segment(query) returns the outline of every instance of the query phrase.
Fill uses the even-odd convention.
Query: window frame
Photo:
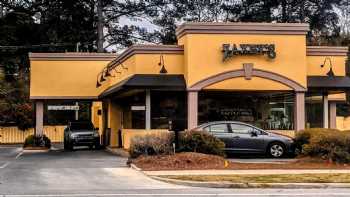
[[[230,123],[228,124],[232,133],[237,134],[250,134],[255,130],[259,131],[261,133],[257,135],[261,135],[262,132],[259,129],[249,125],[237,123]],[[231,125],[236,125],[245,126],[251,128],[251,132],[249,133],[244,133],[234,132],[234,130],[233,130]]]
[[[209,133],[224,134],[228,134],[232,133],[232,130],[230,128],[229,123],[213,123],[215,124],[210,124],[203,128],[203,130],[209,132]],[[211,131],[211,128],[210,127],[215,125],[226,125],[227,131],[228,132],[215,132]],[[206,128],[209,128],[209,130],[206,130]]]

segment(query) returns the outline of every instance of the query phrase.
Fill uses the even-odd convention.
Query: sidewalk
[[[341,170],[337,169],[331,170],[327,169],[317,170],[297,170],[290,169],[286,170],[189,170],[167,171],[143,171],[146,175],[153,176],[162,176],[173,175],[177,176],[186,175],[234,175],[257,174],[261,175],[276,174],[324,174],[334,173],[332,174],[338,173],[336,174],[345,173],[350,173],[350,170]]]

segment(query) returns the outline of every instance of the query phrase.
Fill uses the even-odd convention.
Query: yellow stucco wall
[[[96,82],[97,74],[107,65],[109,61],[30,61],[30,68],[31,69],[30,76],[30,96],[53,96],[57,97],[74,96],[83,96],[96,97],[101,93],[101,89],[96,89]]]
[[[98,129],[100,136],[102,133],[102,102],[98,101],[96,101],[92,103],[91,110],[91,121],[93,124],[95,128],[99,128],[99,131]],[[101,115],[98,115],[98,111],[101,110]]]
[[[253,63],[255,68],[264,70],[279,74],[291,79],[306,87],[306,75],[325,75],[330,70],[328,61],[322,69],[319,64],[323,64],[325,56],[306,56],[306,43],[305,36],[301,35],[240,35],[234,34],[230,35],[226,34],[188,34],[179,40],[179,45],[184,45],[184,54],[163,54],[165,66],[169,74],[183,74],[187,83],[188,87],[201,80],[219,73],[232,70],[242,69],[242,63]],[[97,75],[110,61],[64,61],[60,60],[50,61],[35,60],[31,62],[31,78],[30,95],[34,97],[37,96],[55,96],[59,97],[72,96],[80,96],[95,97],[108,88],[117,83],[135,74],[159,74],[160,67],[158,64],[160,60],[160,54],[135,54],[122,62],[124,68],[121,66],[110,72],[113,77],[109,77],[103,82],[101,87],[96,88],[96,83]],[[275,59],[270,59],[262,55],[238,55],[231,58],[224,62],[222,60],[223,55],[221,50],[224,43],[235,44],[275,44],[277,55]],[[213,85],[207,89],[235,89],[233,84],[239,84],[240,90],[289,90],[289,88],[276,82],[254,77],[251,81],[237,79],[233,79]],[[341,76],[345,76],[345,56],[330,56],[333,66],[333,70],[336,75]]]
[[[340,93],[336,94],[329,94],[328,98],[330,102],[331,101],[346,101],[346,94],[344,93]]]
[[[34,129],[33,128],[27,129],[29,130],[23,131],[20,130],[16,127],[0,127],[0,144],[6,144],[23,143],[27,136],[35,134],[34,133]],[[44,133],[51,141],[52,142],[63,142],[64,136],[64,130],[67,126],[44,126]]]
[[[310,76],[326,76],[328,71],[330,70],[330,64],[328,60],[326,62],[323,68],[320,65],[324,63],[325,57],[329,57],[331,59],[332,65],[332,69],[335,75],[338,76],[345,76],[345,68],[346,56],[307,56],[307,75]]]
[[[158,65],[160,61],[160,54],[137,54],[130,57],[123,62],[123,65],[128,69],[124,69],[120,66],[115,70],[110,73],[116,77],[109,77],[107,81],[103,83],[103,85],[99,88],[104,90],[113,85],[135,74],[159,74],[161,67]],[[164,54],[163,56],[165,64],[165,67],[169,74],[183,74],[183,68],[184,70],[183,61],[183,54]],[[116,71],[120,72],[122,73],[117,73]]]
[[[306,44],[305,36],[301,35],[227,35],[199,34],[187,34],[184,39],[186,44],[185,51],[185,73],[188,87],[199,81],[213,75],[226,71],[242,69],[242,63],[253,63],[255,68],[277,73],[295,81],[305,87],[306,87]],[[236,44],[275,44],[276,51],[277,55],[275,59],[270,59],[265,56],[259,55],[243,55],[235,56],[224,62],[222,61],[223,55],[221,51],[223,43]]]
[[[113,146],[118,146],[118,136],[117,134],[119,129],[123,128],[122,127],[121,123],[122,119],[122,111],[120,107],[117,103],[113,102],[110,102],[109,105],[109,122],[108,120],[109,126],[107,127],[111,128],[110,142],[110,146],[115,147]]]
[[[336,121],[336,125],[337,129],[342,130],[350,130],[350,117],[337,116]]]

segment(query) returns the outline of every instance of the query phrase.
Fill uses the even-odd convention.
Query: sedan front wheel
[[[273,157],[274,158],[281,158],[285,153],[285,149],[283,144],[279,143],[275,142],[277,143],[272,143],[269,145],[268,152],[269,156]]]

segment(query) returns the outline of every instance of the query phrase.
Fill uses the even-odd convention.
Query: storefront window
[[[123,128],[128,129],[145,129],[145,115],[146,111],[145,100],[145,92],[140,92],[133,95],[124,98],[118,99],[117,103],[120,103],[123,109]]]
[[[45,103],[44,114],[44,124],[47,125],[67,125],[68,122],[76,120],[87,121],[91,120],[91,108],[92,102],[90,101],[78,101],[80,102],[72,101],[48,101]]]
[[[220,92],[202,91],[199,95],[199,107],[198,112],[199,124],[212,121],[239,121],[254,125],[260,128],[268,130],[292,130],[294,127],[293,123],[294,117],[294,93],[288,92],[279,93],[273,92]]]
[[[322,94],[314,94],[308,93],[305,98],[305,102],[306,120],[306,128],[322,128],[323,126],[323,105]]]
[[[186,94],[185,92],[163,92],[155,91],[151,93],[151,129],[167,129],[171,126],[173,130],[183,130],[187,127],[187,123],[186,118],[187,117]]]

